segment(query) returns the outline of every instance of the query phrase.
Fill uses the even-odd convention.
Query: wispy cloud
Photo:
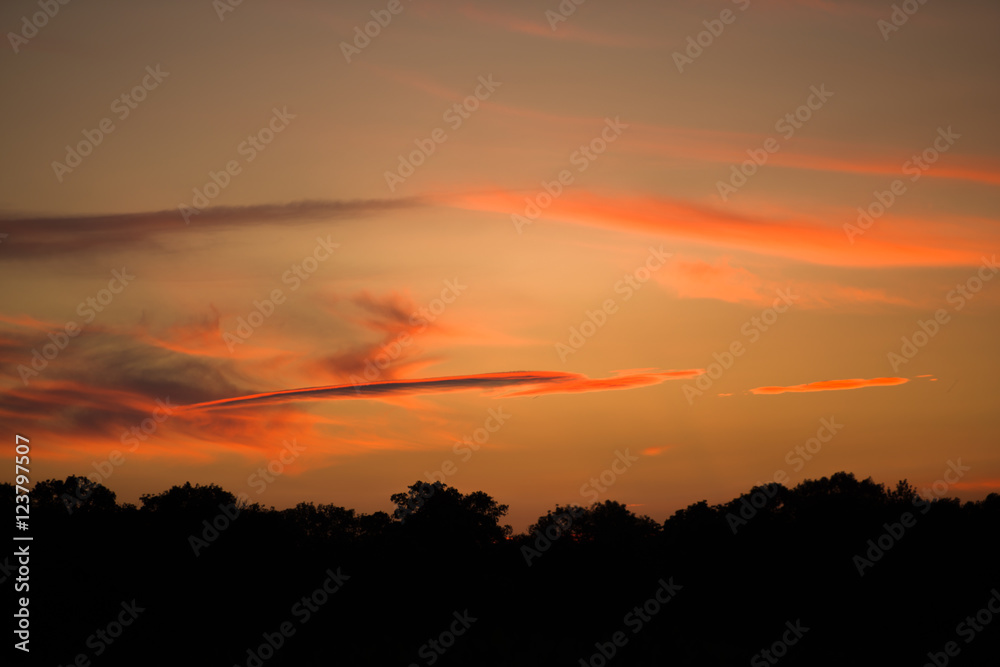
[[[0,220],[0,232],[10,235],[3,241],[7,251],[21,259],[71,252],[78,253],[94,250],[109,250],[135,247],[157,247],[156,237],[163,234],[187,232],[194,226],[198,228],[226,228],[249,224],[280,224],[293,220],[341,219],[421,206],[422,202],[416,198],[335,201],[319,200],[274,204],[208,207],[192,218],[190,226],[186,224],[177,209],[119,214],[76,216],[6,216]]]
[[[903,173],[904,164],[914,167],[912,158],[918,147],[902,148],[898,146],[842,139],[838,140],[796,135],[793,140],[783,138],[774,127],[765,127],[762,132],[752,132],[639,122],[630,122],[629,131],[616,146],[616,151],[676,161],[679,166],[691,161],[728,165],[738,165],[747,159],[747,150],[760,147],[769,138],[777,140],[781,149],[767,158],[767,165],[789,169],[846,174],[880,179],[887,176],[910,178],[913,172]],[[954,146],[948,152],[947,159],[936,162],[921,172],[921,178],[952,180],[988,186],[1000,184],[1000,162],[995,157],[965,152],[965,146]],[[593,123],[595,119],[567,118],[570,122],[581,123],[585,121]],[[928,140],[933,141],[936,137],[931,130]]]
[[[765,307],[771,305],[778,289],[786,289],[800,296],[799,306],[809,308],[854,307],[865,304],[886,304],[913,306],[918,304],[907,298],[888,293],[883,289],[842,285],[832,281],[819,281],[766,278],[743,267],[733,264],[730,257],[720,256],[709,262],[697,258],[685,259],[679,257],[655,277],[659,283],[682,299],[714,299],[732,303],[756,304]]]
[[[895,377],[883,377],[868,379],[848,379],[823,381],[805,384],[788,386],[767,386],[751,389],[750,393],[760,395],[770,395],[786,393],[800,393],[856,389],[870,387],[894,386],[907,383],[910,379]]]
[[[325,356],[320,362],[320,366],[331,374],[334,379],[342,381],[352,377],[371,380],[382,379],[394,379],[408,371],[412,372],[433,362],[431,358],[416,358],[423,347],[413,341],[422,334],[438,334],[444,329],[440,323],[428,320],[419,314],[417,305],[405,294],[395,293],[379,296],[363,291],[349,299],[349,303],[361,311],[360,315],[352,319],[364,329],[380,334],[380,340],[359,343]]]
[[[704,373],[702,369],[685,370],[621,372],[609,378],[592,378],[579,374],[549,371],[516,371],[406,380],[390,380],[366,383],[300,388],[254,394],[193,404],[184,407],[186,411],[226,408],[236,408],[254,404],[279,403],[302,400],[375,398],[422,393],[426,394],[473,390],[485,390],[495,397],[518,397],[557,393],[570,393],[627,389],[658,384],[671,379],[687,379]]]
[[[538,219],[610,229],[659,234],[667,237],[823,265],[857,267],[974,265],[980,264],[985,241],[981,239],[975,242],[957,233],[949,233],[945,230],[917,235],[901,230],[853,246],[846,241],[841,221],[819,221],[797,217],[779,218],[773,215],[752,216],[694,202],[658,197],[580,192],[565,192],[548,206]],[[462,195],[439,196],[440,203],[460,208],[510,215],[524,211],[526,192],[495,190]],[[992,242],[998,241],[994,232]]]

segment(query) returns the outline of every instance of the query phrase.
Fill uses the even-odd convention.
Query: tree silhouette
[[[144,494],[140,496],[142,511],[157,512],[167,514],[195,515],[218,513],[220,505],[237,505],[237,507],[245,507],[245,503],[238,503],[236,496],[215,484],[203,485],[197,484],[193,486],[188,481],[182,486],[174,486],[167,490],[158,494]]]
[[[229,664],[246,666],[414,664],[498,666],[511,665],[593,664],[654,665],[746,664],[782,637],[789,623],[800,621],[811,630],[781,658],[780,666],[921,664],[951,641],[959,642],[955,624],[984,608],[1000,581],[1000,494],[964,504],[953,498],[923,499],[905,479],[891,487],[840,472],[793,486],[765,485],[713,506],[703,499],[678,510],[661,524],[612,499],[586,506],[555,505],[521,535],[502,524],[509,508],[481,490],[467,493],[441,483],[416,482],[390,498],[396,511],[365,514],[338,505],[303,502],[282,511],[249,504],[217,485],[184,484],[141,497],[141,507],[116,504],[113,492],[79,477],[38,482],[33,490],[30,595],[33,631],[45,641],[32,646],[33,660],[68,665],[81,651],[96,657],[87,637],[104,628],[134,599],[148,611],[101,652],[100,664]],[[962,666],[994,666],[1000,638],[989,626],[960,645]],[[478,619],[462,637],[445,635],[465,613]],[[682,588],[665,606],[655,597],[670,581]],[[323,588],[325,580],[339,572],[349,576],[334,594]],[[63,497],[82,488],[91,491],[68,512]],[[222,519],[219,505],[240,508],[237,520]],[[18,577],[15,562],[0,560],[4,577]],[[859,575],[855,556],[871,561]],[[190,545],[192,535],[203,541],[197,553]],[[287,622],[295,634],[274,634]],[[186,641],[174,641],[182,622]],[[14,487],[4,484],[10,503]]]
[[[63,480],[50,479],[36,483],[31,492],[32,501],[42,510],[55,511],[57,507],[64,512],[91,512],[114,511],[117,507],[115,493],[101,484],[93,482],[85,477],[70,476]]]
[[[501,525],[500,520],[508,513],[508,505],[500,504],[484,492],[478,491],[465,495],[454,488],[439,482],[431,484],[420,480],[409,486],[409,492],[393,494],[390,499],[397,505],[394,515],[410,532],[432,540],[455,541],[467,541],[480,546],[503,541],[513,533],[510,525]]]

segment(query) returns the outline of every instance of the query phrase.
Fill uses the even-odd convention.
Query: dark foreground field
[[[33,490],[30,592],[31,631],[30,656],[14,650],[17,665],[297,665],[503,665],[937,665],[996,667],[1000,656],[1000,495],[964,505],[953,499],[924,500],[905,482],[890,488],[840,472],[790,489],[779,486],[755,489],[725,505],[693,504],[660,524],[609,500],[586,508],[556,507],[525,535],[512,535],[502,522],[507,508],[482,492],[465,495],[450,487],[420,483],[393,497],[398,513],[363,515],[337,506],[304,504],[282,512],[244,504],[218,486],[186,486],[143,497],[141,507],[117,505],[113,494],[104,487],[78,488],[79,478],[38,483]],[[15,557],[3,562],[6,587],[17,578]]]

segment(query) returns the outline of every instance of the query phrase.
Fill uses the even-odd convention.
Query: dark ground
[[[1000,656],[1000,495],[963,505],[956,500],[922,501],[905,482],[892,489],[842,473],[792,488],[757,489],[725,505],[694,504],[659,524],[610,500],[584,508],[554,508],[529,535],[511,536],[501,523],[507,509],[482,492],[464,495],[449,487],[418,484],[392,498],[401,508],[396,518],[386,514],[363,515],[331,505],[302,504],[284,512],[237,504],[234,496],[215,486],[176,487],[144,498],[141,508],[116,505],[113,493],[99,486],[67,510],[66,500],[78,495],[78,479],[40,481],[32,491],[30,592],[31,618],[30,656],[14,650],[14,664],[293,666],[330,665],[616,666],[665,665],[935,665],[997,667]],[[16,557],[4,562],[4,586],[14,588]],[[411,501],[423,489],[431,495],[418,508]]]

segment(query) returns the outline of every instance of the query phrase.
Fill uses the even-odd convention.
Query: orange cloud
[[[666,275],[659,279],[666,283],[676,291],[679,298],[713,298],[733,303],[746,302],[758,302],[762,299],[761,291],[762,279],[744,268],[731,266],[727,257],[720,257],[712,264],[699,260],[676,260],[666,267]]]
[[[611,195],[566,191],[544,208],[534,221],[555,221],[603,228],[659,234],[663,236],[825,265],[858,267],[975,265],[980,263],[985,240],[975,242],[956,233],[945,237],[942,232],[917,234],[910,230],[898,230],[895,237],[866,238],[865,244],[850,245],[842,227],[843,220],[825,222],[748,216],[696,203],[645,196]],[[523,216],[529,203],[539,193],[495,190],[463,195],[438,196],[439,203],[459,208]],[[530,233],[530,226],[521,226],[522,233]]]
[[[421,316],[418,308],[406,294],[392,293],[379,297],[364,291],[350,298],[350,304],[360,311],[360,315],[347,316],[363,328],[381,335],[381,340],[358,344],[325,357],[321,360],[319,367],[337,380],[363,380],[394,379],[404,370],[427,365],[430,360],[412,360],[419,346],[414,345],[414,339],[426,331],[439,331],[441,326]]]
[[[712,163],[738,165],[747,160],[747,150],[759,148],[768,137],[776,138],[775,134],[710,130],[641,123],[631,123],[629,132],[622,137],[620,147],[632,153]],[[850,142],[795,137],[795,149],[783,147],[768,158],[767,164],[787,168],[871,176],[901,176],[904,163],[920,151],[905,151]],[[958,180],[989,185],[1000,184],[1000,162],[990,157],[949,153],[948,160],[934,163],[933,167],[922,172],[921,178]]]
[[[779,166],[820,171],[901,177],[901,160],[893,161],[889,159],[871,159],[867,162],[826,156],[789,152],[780,152],[771,157],[771,163]],[[960,161],[959,165],[934,164],[933,168],[922,172],[922,177],[966,181],[994,185],[1000,184],[1000,169],[995,165],[981,161],[977,162],[957,155],[953,161]]]
[[[674,379],[686,379],[700,375],[704,372],[701,368],[689,370],[637,373],[620,372],[616,377],[592,379],[582,375],[562,374],[568,377],[551,384],[542,384],[518,391],[510,391],[499,394],[504,397],[530,396],[551,393],[568,393],[627,389],[658,384],[664,381]]]
[[[908,378],[887,377],[868,379],[851,379],[823,381],[805,384],[788,386],[767,386],[750,389],[751,394],[764,395],[769,395],[785,393],[799,393],[842,390],[881,386],[892,386],[899,385],[909,382]]]
[[[847,304],[854,306],[861,304],[874,304],[915,305],[910,299],[888,294],[882,289],[857,287],[839,284],[829,281],[774,280],[765,278],[743,267],[731,265],[729,257],[719,257],[711,263],[698,259],[683,259],[677,256],[667,267],[656,274],[656,280],[680,299],[715,299],[731,303],[749,303],[766,307],[772,304],[776,292],[781,288],[797,295],[797,307],[824,308]]]

